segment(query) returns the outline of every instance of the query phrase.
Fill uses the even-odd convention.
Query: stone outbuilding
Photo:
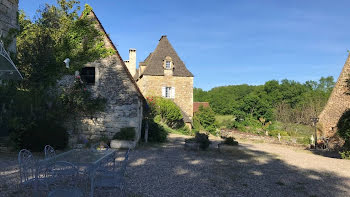
[[[96,28],[101,31],[104,38],[105,47],[112,50],[116,53],[109,57],[92,62],[86,64],[80,73],[81,78],[85,80],[89,87],[89,90],[96,96],[100,96],[106,99],[106,111],[95,114],[93,118],[82,118],[78,126],[77,130],[80,135],[84,136],[88,139],[93,139],[97,140],[102,137],[108,137],[110,140],[121,128],[134,127],[136,132],[136,141],[140,140],[143,115],[143,107],[145,104],[145,100],[141,92],[129,71],[128,70],[117,49],[106,32],[101,23],[93,11],[91,11],[87,16],[96,21]]]
[[[350,54],[346,61],[338,79],[326,105],[324,109],[319,116],[319,122],[317,126],[318,132],[318,137],[322,136],[330,138],[330,143],[332,147],[343,146],[343,140],[336,136],[337,128],[337,124],[340,118],[346,110],[350,108],[350,95],[344,94],[349,90],[346,84],[346,80],[349,79],[350,73]]]
[[[18,21],[17,17],[18,11],[18,5],[19,1],[17,0],[0,0],[0,40],[2,36],[3,37],[11,36],[13,38],[15,37],[15,30],[19,29]],[[11,52],[16,52],[16,39],[10,39],[13,41],[10,43],[5,43],[10,45],[5,47]]]
[[[155,50],[142,62],[140,62],[139,67],[135,73],[134,78],[143,95],[148,96],[159,96],[173,100],[178,105],[182,112],[185,124],[191,128],[193,113],[193,75],[186,67],[184,63],[180,58],[168,40],[167,36],[162,36]],[[130,51],[131,57],[132,57],[134,51]],[[135,66],[130,66],[131,70],[135,68]]]

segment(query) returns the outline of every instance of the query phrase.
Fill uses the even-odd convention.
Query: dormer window
[[[174,65],[173,66],[172,58],[170,56],[166,56],[164,60],[163,61],[163,68],[166,70],[171,70],[172,69]]]
[[[171,69],[171,61],[166,61],[166,69]]]

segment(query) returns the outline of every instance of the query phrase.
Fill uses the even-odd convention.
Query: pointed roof
[[[349,79],[350,69],[350,54],[349,54],[336,83],[328,100],[326,105],[322,111],[319,116],[319,121],[317,129],[324,135],[327,137],[331,137],[336,136],[336,130],[337,124],[340,118],[347,109],[350,109],[350,95],[345,94],[348,90],[347,83],[347,79]]]
[[[82,14],[81,17],[83,17],[84,13],[86,11],[88,13],[88,17],[91,19],[96,21],[97,23],[95,27],[103,34],[104,39],[105,47],[110,48],[111,48],[115,51],[116,55],[120,61],[122,66],[125,70],[127,74],[129,79],[131,80],[134,85],[136,89],[139,94],[140,98],[144,101],[145,101],[145,99],[143,95],[135,81],[133,77],[129,71],[123,60],[120,55],[117,49],[107,33],[106,32],[100,21],[90,6],[86,4],[85,7],[85,9]]]
[[[163,62],[166,57],[168,56],[172,58],[172,61],[174,65],[173,74],[173,76],[188,77],[193,77],[193,74],[187,69],[185,65],[176,52],[165,35],[163,35],[160,39],[158,44],[155,50],[146,58],[144,62],[141,62],[146,65],[145,71],[141,74],[144,75],[163,76],[164,74]]]

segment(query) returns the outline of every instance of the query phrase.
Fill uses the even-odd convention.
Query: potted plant
[[[111,148],[133,148],[136,146],[136,142],[135,139],[136,135],[135,128],[133,127],[125,127],[127,128],[122,128],[121,127],[120,132],[116,133],[111,141],[110,146],[111,144]]]
[[[223,139],[225,140],[222,143],[218,144],[218,147],[219,151],[231,151],[236,149],[236,146],[238,146],[238,142],[236,141],[234,137],[228,137]]]
[[[199,133],[198,131],[195,135],[195,138],[186,139],[185,142],[185,147],[186,149],[195,150],[205,150],[209,147],[210,143],[208,135],[204,133]]]

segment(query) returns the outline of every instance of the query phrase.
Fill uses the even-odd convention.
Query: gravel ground
[[[161,146],[151,147],[141,147],[132,153],[128,173],[128,190],[141,196],[350,196],[350,161],[330,158],[312,154],[299,148],[272,144],[246,142],[241,143],[234,152],[221,153],[214,149],[207,151],[187,151],[183,149],[184,136],[173,134],[169,136],[170,142]]]
[[[207,151],[188,151],[183,148],[185,136],[170,134],[168,143],[158,145],[142,145],[130,153],[130,161],[127,170],[127,192],[122,196],[309,196],[350,196],[350,161],[324,157],[298,148],[272,144],[244,141],[232,152],[218,152],[214,147]],[[17,156],[0,153],[0,196],[22,196],[20,192],[12,193],[18,190],[15,184],[18,180],[17,163]],[[105,191],[99,191],[97,196],[118,196]],[[119,152],[121,157],[124,152]]]

